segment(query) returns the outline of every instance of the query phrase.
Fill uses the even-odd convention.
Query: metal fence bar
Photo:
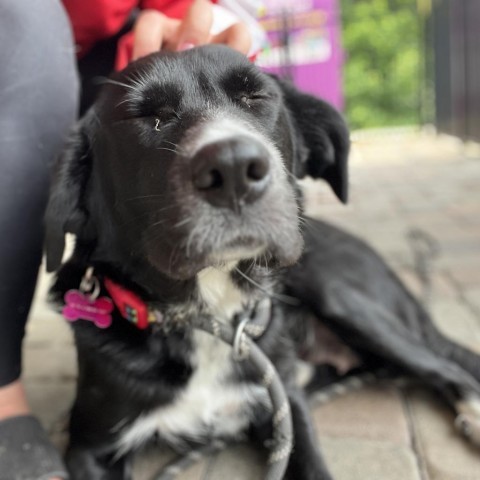
[[[433,12],[431,20],[433,24],[433,47],[435,54],[435,73],[436,123],[439,131],[451,134],[466,140],[480,141],[480,30],[478,26],[480,22],[480,2],[476,0],[434,0],[433,5]]]

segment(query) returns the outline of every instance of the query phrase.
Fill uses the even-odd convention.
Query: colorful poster
[[[340,39],[340,14],[337,0],[263,0],[264,9],[260,18],[260,23],[267,32],[269,44],[258,56],[256,63],[266,71],[288,77],[301,89],[321,97],[328,101],[341,110],[343,106],[342,83],[342,68],[343,58]]]

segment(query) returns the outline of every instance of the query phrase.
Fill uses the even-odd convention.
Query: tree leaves
[[[418,123],[419,112],[421,21],[416,8],[416,0],[341,0],[343,28],[343,43],[346,55],[346,61],[344,73],[344,85],[346,97],[346,113],[352,128],[362,128],[414,124]]]

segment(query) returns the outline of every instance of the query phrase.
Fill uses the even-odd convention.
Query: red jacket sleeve
[[[82,57],[99,41],[106,39],[114,35],[124,26],[133,10],[137,8],[158,10],[172,18],[182,18],[193,0],[76,0],[63,0],[64,6],[70,19],[78,51],[77,56]]]
[[[140,5],[142,9],[152,9],[160,11],[166,15],[172,18],[183,18],[188,8],[192,2],[192,0],[141,0]]]
[[[77,48],[77,55],[81,57],[86,54],[95,43],[115,35],[124,25],[132,12],[138,5],[138,0],[63,0],[64,5],[70,19]]]

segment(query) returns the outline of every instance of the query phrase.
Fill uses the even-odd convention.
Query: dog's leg
[[[480,356],[477,354],[452,341],[441,333],[434,324],[426,312],[422,312],[423,314],[419,320],[422,326],[422,333],[426,343],[432,350],[443,357],[448,359],[456,363],[469,373],[480,383]]]
[[[319,450],[316,434],[313,424],[313,420],[304,396],[301,392],[296,391],[288,393],[291,408],[294,434],[294,443],[287,471],[287,478],[290,480],[331,480],[332,478],[327,469]]]
[[[455,421],[455,426],[468,440],[478,447],[480,447],[480,396],[476,395],[468,395],[454,403],[454,407],[458,415]]]
[[[127,411],[134,416],[132,409],[128,410],[122,396],[112,388],[102,388],[93,376],[80,375],[76,401],[71,412],[69,430],[70,436],[66,456],[67,467],[71,476],[70,480],[131,480],[131,462],[129,456],[122,456],[117,454],[119,426],[123,426]]]
[[[353,348],[386,360],[402,368],[423,379],[431,385],[438,388],[447,394],[453,394],[458,399],[469,393],[480,394],[480,382],[465,368],[454,359],[435,351],[424,336],[420,336],[411,332],[395,314],[356,290],[342,286],[335,286],[330,290],[326,303],[326,310],[331,328],[340,332],[342,336]]]
[[[118,458],[111,455],[106,455],[92,449],[79,446],[71,446],[66,453],[66,462],[70,476],[70,480],[130,480],[132,477],[132,462],[131,458],[125,456]]]
[[[313,303],[312,308],[317,315],[353,349],[378,365],[390,366],[412,374],[444,393],[447,399],[452,403],[472,394],[480,395],[480,383],[465,369],[457,363],[436,353],[423,337],[411,332],[395,315],[380,304],[347,285],[332,283],[327,289],[321,303]]]
[[[66,454],[66,462],[68,470],[70,474],[70,480],[131,480],[132,461],[130,456],[126,455],[122,456],[116,454],[116,437],[112,434],[111,429],[107,430],[95,430],[95,423],[94,415],[90,415],[93,421],[92,423],[80,421],[83,417],[78,414],[78,410],[74,409],[72,413],[70,432],[70,442]]]
[[[427,344],[433,351],[457,364],[472,375],[476,380],[480,382],[480,357],[475,353],[455,343],[441,334],[426,313],[426,317],[423,321],[423,331],[425,340]],[[480,447],[480,393],[470,392],[461,394],[459,398],[452,401],[452,405],[457,414],[455,425],[460,432],[475,445]]]

